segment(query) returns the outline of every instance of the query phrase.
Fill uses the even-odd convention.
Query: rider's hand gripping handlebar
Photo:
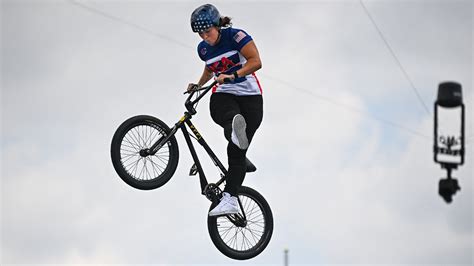
[[[185,103],[186,108],[189,112],[192,115],[196,114],[196,110],[195,110],[194,106],[209,90],[219,83],[215,80],[209,86],[203,87],[198,88],[200,89],[195,89],[188,91],[184,92],[184,94],[188,93],[190,94],[187,99]],[[200,95],[196,98],[196,99],[192,101],[191,99],[195,93],[199,91],[205,91]],[[229,78],[225,78],[223,83],[230,83],[232,80]]]
[[[197,113],[194,107],[195,104],[211,89],[217,84],[217,81],[213,81],[209,86],[203,87],[197,90],[193,90],[184,92],[184,94],[188,93],[190,94],[186,100],[185,102],[185,106],[188,111],[191,115],[193,115]],[[195,100],[191,100],[191,99],[197,91],[203,91],[203,93],[198,96]]]

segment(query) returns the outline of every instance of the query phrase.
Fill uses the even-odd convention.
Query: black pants
[[[227,147],[228,161],[228,174],[224,191],[236,197],[238,190],[242,184],[246,173],[246,154],[247,150],[242,150],[231,141],[232,125],[233,118],[236,114],[240,114],[245,118],[247,125],[246,129],[247,137],[250,143],[257,129],[260,125],[263,117],[263,100],[261,95],[245,96],[237,96],[232,94],[222,93],[215,93],[211,96],[210,105],[210,111],[212,119],[223,128],[225,137],[229,142]]]

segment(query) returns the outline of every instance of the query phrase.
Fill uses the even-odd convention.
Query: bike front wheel
[[[179,155],[178,145],[175,136],[171,136],[161,149],[152,155],[146,153],[145,151],[151,147],[157,141],[167,136],[171,130],[164,122],[152,116],[140,115],[131,118],[122,123],[116,131],[113,137],[111,145],[111,157],[114,168],[121,179],[129,185],[135,188],[143,190],[150,190],[160,187],[170,180],[177,167]]]
[[[212,241],[219,251],[230,258],[240,260],[244,260],[252,258],[260,254],[267,246],[271,238],[273,230],[273,216],[269,205],[262,195],[253,189],[242,186],[238,193],[240,204],[240,213],[230,215],[215,217],[208,216],[208,230]],[[215,202],[211,205],[210,210],[216,206],[219,202]]]

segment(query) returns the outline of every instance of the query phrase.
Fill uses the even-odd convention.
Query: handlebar
[[[189,91],[185,91],[183,94],[191,93],[199,91],[206,90],[206,89],[214,87],[217,83],[217,81],[213,81],[215,82],[212,82],[209,86],[203,87],[201,89]],[[232,80],[229,78],[224,78],[224,83],[230,83]]]
[[[215,80],[209,86],[203,87],[201,89],[189,91],[184,92],[184,94],[189,93],[189,95],[185,102],[185,106],[188,111],[192,115],[196,114],[197,112],[194,107],[194,106],[209,90],[219,83]],[[191,101],[191,99],[196,92],[198,92],[199,91],[205,91],[197,97],[194,101]],[[223,83],[230,83],[232,80],[229,78],[225,78]]]
[[[189,93],[189,95],[185,102],[185,106],[186,108],[192,116],[193,115],[197,113],[197,112],[194,107],[195,104],[212,88],[217,84],[217,81],[213,81],[209,86],[203,87],[202,88],[198,90],[187,91],[183,94]],[[198,92],[199,91],[205,91],[200,95],[196,98],[196,99],[192,101],[191,99],[196,92]],[[231,80],[227,78],[223,81],[228,82]]]
[[[197,90],[186,91],[182,94],[193,94],[195,92],[201,91],[212,88],[214,86],[217,84],[217,81],[213,81],[215,82],[212,82],[209,86],[203,87]],[[225,82],[229,82],[230,80],[231,79],[227,78],[226,77]]]

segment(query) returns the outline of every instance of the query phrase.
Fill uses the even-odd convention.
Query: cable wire
[[[288,87],[296,90],[300,92],[330,103],[348,110],[358,113],[362,115],[394,127],[408,132],[419,137],[429,140],[431,140],[431,137],[418,132],[407,127],[390,121],[375,115],[369,114],[363,110],[347,104],[342,103],[328,97],[317,94],[312,91],[305,89],[297,87],[290,83],[267,75],[262,75],[268,79],[272,79]]]
[[[132,22],[127,21],[119,17],[111,15],[95,8],[85,5],[74,0],[66,0],[68,1],[72,4],[91,12],[102,16],[107,18],[124,24],[156,37],[163,39],[186,48],[193,48],[193,47],[187,44],[181,42],[177,40],[171,38],[165,35],[154,32],[144,27],[139,25]]]
[[[409,83],[412,89],[416,95],[418,100],[421,104],[426,112],[430,115],[431,115],[429,109],[423,100],[418,90],[415,86],[413,82],[404,68],[394,51],[384,36],[384,35],[371,15],[369,11],[365,5],[362,0],[359,0],[359,1],[365,12],[368,17],[376,29],[379,35],[383,41],[402,72],[405,77]]]

